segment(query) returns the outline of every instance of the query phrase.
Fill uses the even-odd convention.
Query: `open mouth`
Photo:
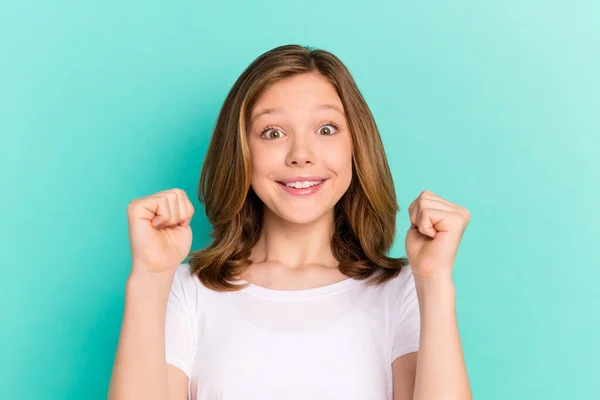
[[[317,181],[313,181],[293,182],[285,183],[277,181],[286,192],[293,195],[309,195],[317,192],[323,185],[327,180],[327,179]]]
[[[322,180],[316,181],[292,182],[289,183],[277,182],[281,185],[291,189],[299,189],[297,190],[306,189],[321,185],[326,179]]]

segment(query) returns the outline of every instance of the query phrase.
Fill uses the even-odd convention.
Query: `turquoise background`
[[[473,213],[455,264],[460,332],[475,399],[600,399],[599,227],[600,159],[600,3],[596,1],[360,1],[249,1],[245,2],[73,1],[58,0],[53,2],[3,1],[0,11],[0,158],[1,262],[0,399],[104,399],[106,394],[120,327],[125,281],[130,265],[125,209],[131,199],[174,187],[184,188],[198,209],[192,224],[195,250],[207,244],[209,227],[195,193],[200,169],[219,108],[235,79],[256,56],[274,47],[291,42],[331,50],[348,66],[376,117],[392,167],[400,206],[395,256],[404,255],[404,235],[409,225],[407,207],[425,188],[468,209]]]

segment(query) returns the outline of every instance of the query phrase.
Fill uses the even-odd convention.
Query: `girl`
[[[459,338],[455,312],[455,292],[451,273],[456,252],[470,216],[467,210],[424,190],[408,208],[411,224],[405,239],[407,258],[393,258],[386,255],[394,241],[397,206],[393,181],[374,118],[348,70],[336,56],[325,51],[287,44],[262,54],[244,71],[229,93],[219,115],[200,177],[199,198],[213,227],[213,243],[184,262],[193,240],[189,223],[195,210],[185,192],[176,188],[131,201],[127,210],[133,266],[127,280],[124,316],[109,392],[109,399],[181,399],[264,400],[471,399],[471,394]]]

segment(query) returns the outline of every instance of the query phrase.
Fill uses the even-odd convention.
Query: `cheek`
[[[349,145],[345,144],[345,145],[332,146],[324,150],[323,159],[327,161],[329,168],[336,172],[340,176],[346,177],[346,175],[350,176],[352,172],[352,153],[351,149]]]
[[[256,146],[258,147],[251,147],[250,150],[252,174],[252,179],[253,181],[258,178],[262,178],[266,175],[278,170],[277,168],[279,161],[277,153],[272,150],[274,149],[267,149],[264,147]]]

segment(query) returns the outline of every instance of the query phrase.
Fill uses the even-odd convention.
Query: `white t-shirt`
[[[239,400],[243,399],[278,400],[286,399],[293,400],[392,400],[392,361],[401,355],[419,350],[420,314],[413,276],[409,265],[396,277],[379,286],[369,285],[365,282],[349,278],[340,282],[313,289],[288,291],[269,289],[251,284],[247,288],[234,292],[216,292],[205,287],[196,276],[190,275],[188,262],[178,267],[169,296],[166,319],[166,361],[186,372],[189,379],[189,400]]]

